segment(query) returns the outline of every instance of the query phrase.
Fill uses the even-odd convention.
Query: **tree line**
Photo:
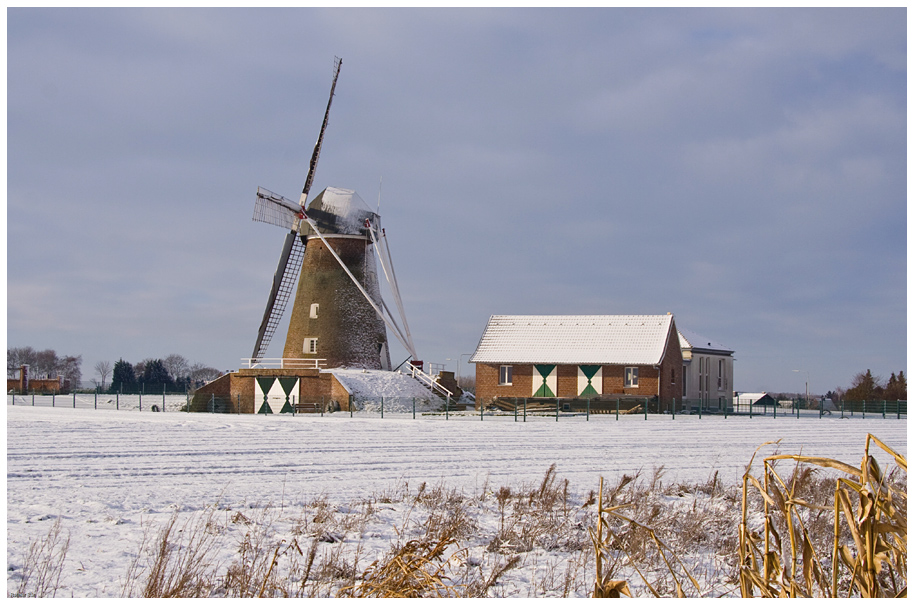
[[[97,378],[92,379],[98,389],[124,393],[138,392],[185,391],[194,389],[222,375],[219,370],[199,362],[191,362],[181,354],[171,354],[165,358],[148,358],[134,364],[121,359],[113,364],[109,361],[98,361],[94,367]],[[71,389],[80,389],[82,377],[81,370],[82,356],[58,356],[54,350],[37,351],[31,347],[17,347],[7,349],[8,378],[16,377],[22,365],[29,365],[29,376],[34,379],[61,377],[69,382]]]
[[[171,354],[165,358],[148,358],[134,364],[121,359],[115,362],[111,370],[112,376],[108,391],[121,393],[143,391],[147,392],[172,391],[185,391],[195,389],[223,374],[219,370],[198,362],[191,363],[181,354]],[[101,377],[102,372],[97,365],[96,369]],[[103,385],[106,377],[103,377]]]
[[[858,373],[854,378],[851,386],[847,389],[838,388],[833,392],[827,393],[827,397],[836,402],[841,400],[848,401],[907,401],[907,381],[904,371],[892,372],[889,378],[885,381],[878,375],[873,374],[868,368],[865,372]]]

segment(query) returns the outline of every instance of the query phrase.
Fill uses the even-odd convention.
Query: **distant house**
[[[733,398],[733,350],[712,340],[685,329],[679,329],[679,340],[683,358],[683,373],[682,396],[685,400],[701,404],[703,407],[714,406],[721,408],[731,403]]]
[[[736,404],[740,407],[750,409],[751,405],[755,409],[760,407],[764,409],[776,406],[777,402],[772,396],[765,392],[739,392],[736,397]]]
[[[590,398],[632,396],[657,398],[666,407],[672,400],[680,404],[683,363],[674,316],[661,315],[526,316],[502,315],[491,316],[470,362],[476,364],[477,404],[481,406],[498,398],[529,398],[533,397]]]

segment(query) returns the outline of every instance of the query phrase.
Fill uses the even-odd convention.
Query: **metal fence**
[[[433,396],[423,397],[351,396],[345,404],[329,400],[304,401],[298,402],[293,398],[290,406],[283,408],[282,413],[294,415],[308,414],[369,417],[441,417],[446,418],[476,416],[480,418],[511,417],[516,421],[525,421],[530,418],[582,418],[589,421],[592,415],[613,416],[669,417],[673,419],[686,416],[700,419],[718,417],[825,418],[867,418],[902,419],[907,417],[907,401],[842,402],[793,400],[789,401],[764,401],[734,400],[725,405],[694,400],[663,403],[656,398],[503,398],[477,409],[472,406]],[[241,414],[244,407],[240,397],[217,396],[213,395],[195,398],[190,394],[133,394],[74,393],[63,395],[9,395],[9,404],[15,406],[34,406],[160,412],[195,412],[221,414]],[[258,414],[276,414],[262,406],[257,409]]]
[[[55,394],[47,395],[35,394],[19,395],[9,394],[9,404],[16,406],[33,406],[112,410],[134,410],[156,412],[186,410],[192,395],[183,393],[177,394],[135,394],[77,393],[73,392],[65,395]]]

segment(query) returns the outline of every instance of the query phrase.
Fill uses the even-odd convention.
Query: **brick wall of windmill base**
[[[244,414],[253,414],[255,410],[255,377],[299,377],[299,390],[295,397],[297,402],[323,402],[337,401],[344,412],[349,410],[349,394],[334,376],[329,373],[321,373],[317,370],[299,369],[242,369],[237,372],[225,375],[209,383],[195,392],[191,405],[191,410],[197,412],[205,412],[212,395],[218,398],[226,398],[240,408],[231,410]]]
[[[370,304],[319,239],[309,237],[292,309],[283,358],[322,359],[325,368],[350,367],[373,369],[390,368],[385,325]],[[376,260],[370,242],[363,238],[328,237],[328,241],[340,257],[379,307],[381,299],[377,276]],[[317,339],[317,353],[306,353],[306,339]],[[383,360],[379,355],[379,344],[385,344]],[[312,307],[317,304],[317,318],[312,317]]]

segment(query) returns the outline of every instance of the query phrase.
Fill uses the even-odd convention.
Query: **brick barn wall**
[[[561,365],[557,367],[557,397],[576,397],[578,389],[578,365]]]
[[[533,365],[513,364],[513,370],[512,385],[498,385],[500,369],[501,364],[490,364],[476,363],[476,395],[477,409],[481,403],[487,403],[498,397],[530,397],[532,393],[533,381]]]

